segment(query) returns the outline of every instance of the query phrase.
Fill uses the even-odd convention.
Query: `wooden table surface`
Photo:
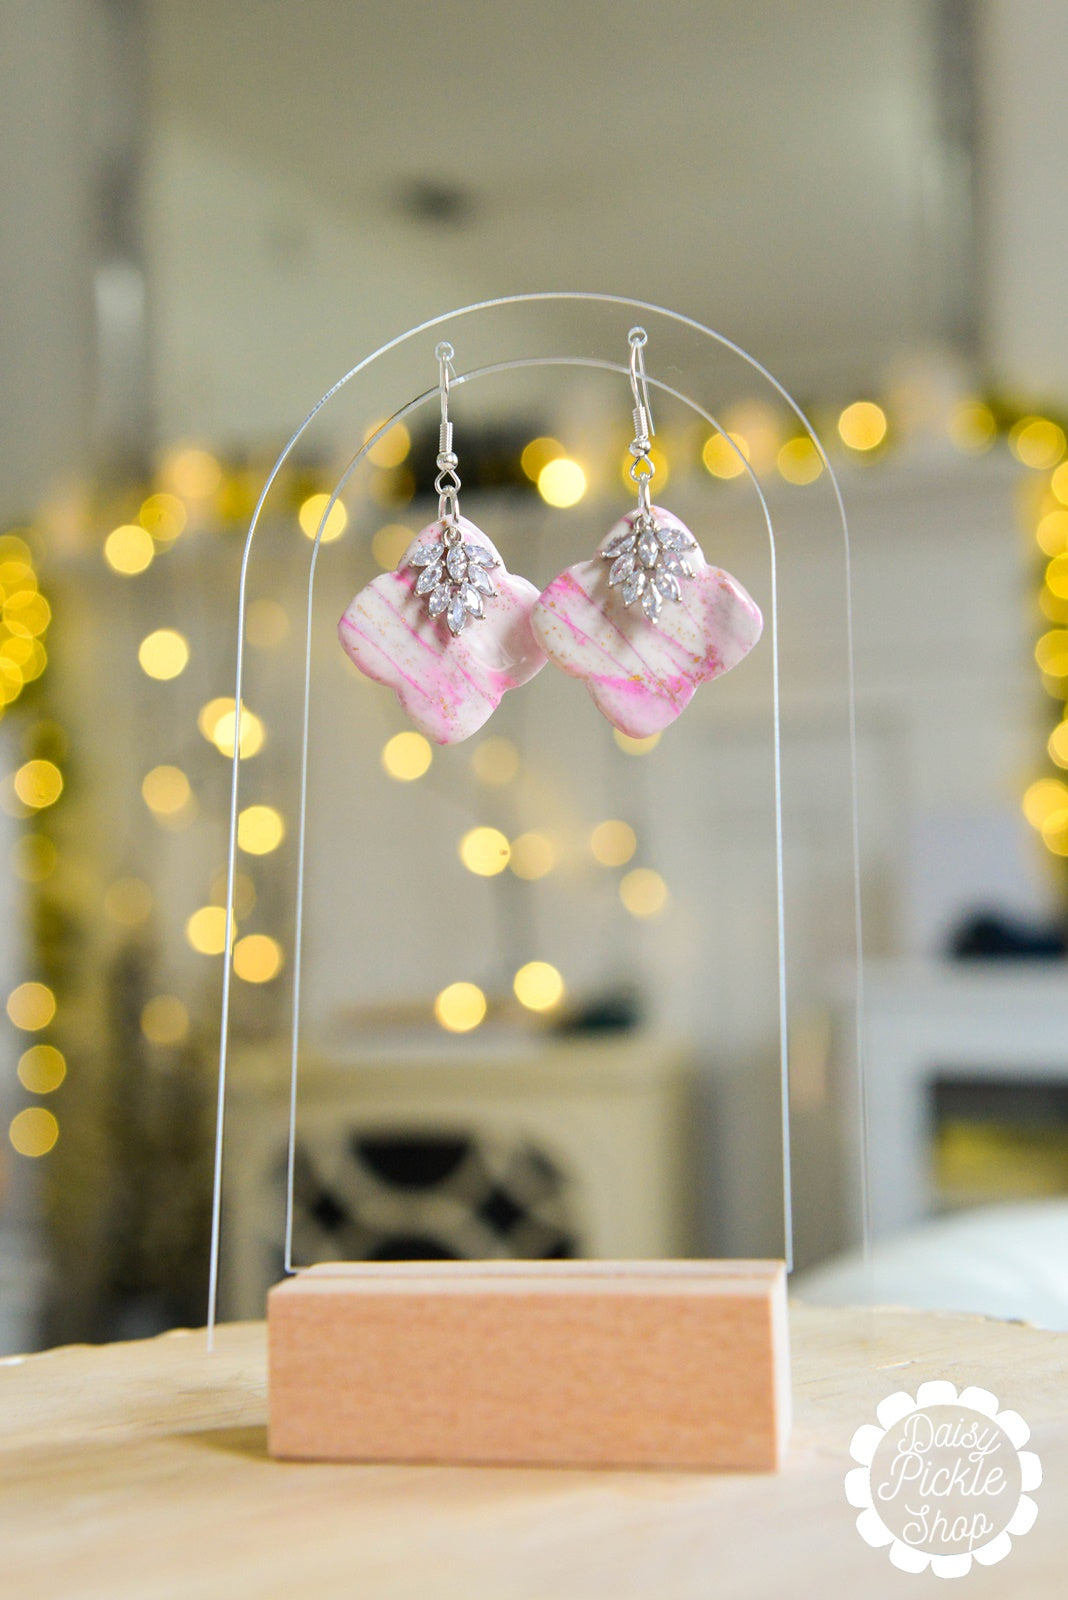
[[[730,1600],[734,1597],[864,1597],[945,1593],[941,1579],[903,1575],[860,1539],[842,1489],[851,1435],[887,1394],[934,1377],[984,1386],[1027,1419],[1044,1469],[1037,1523],[999,1567],[972,1570],[960,1587],[970,1600],[993,1595],[1064,1600],[1068,1587],[1068,1336],[982,1319],[891,1311],[840,1311],[792,1307],[795,1425],[786,1470],[773,1476],[274,1463],[265,1451],[265,1343],[262,1323],[221,1328],[215,1355],[207,1355],[203,1333],[181,1332],[138,1343],[69,1348],[0,1362],[0,1593],[8,1600],[299,1600],[302,1596],[371,1600]]]

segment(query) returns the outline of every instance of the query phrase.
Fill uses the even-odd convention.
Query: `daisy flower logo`
[[[849,1453],[858,1464],[845,1475],[847,1502],[860,1510],[856,1529],[872,1548],[889,1547],[889,1561],[902,1572],[919,1573],[928,1570],[943,1579],[967,1575],[973,1562],[989,1567],[1011,1553],[1012,1539],[1030,1531],[1039,1510],[1029,1493],[1042,1483],[1039,1456],[1025,1448],[1031,1431],[1019,1413],[1001,1409],[995,1395],[974,1385],[959,1393],[951,1382],[940,1380],[921,1384],[914,1398],[902,1390],[883,1400],[876,1410],[877,1423],[864,1424],[853,1435]]]

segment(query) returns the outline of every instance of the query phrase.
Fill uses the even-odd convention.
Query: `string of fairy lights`
[[[1068,773],[1068,445],[1061,422],[976,397],[956,404],[941,424],[949,447],[971,456],[1005,445],[1029,473],[1023,504],[1043,562],[1038,605],[1046,625],[1034,652],[1040,676],[1056,712],[1047,750],[1052,768]],[[131,487],[121,498],[130,515],[103,523],[100,509],[86,520],[100,528],[100,556],[114,578],[133,583],[188,534],[245,527],[262,483],[262,473],[246,465],[226,464],[206,448],[184,447],[164,455],[152,484]],[[652,451],[659,494],[673,472],[696,471],[725,482],[743,474],[739,453],[758,475],[800,488],[816,482],[825,468],[810,438],[764,402],[748,402],[728,413],[724,424],[736,450],[719,434],[674,439]],[[24,1040],[17,1076],[30,1102],[14,1113],[9,1142],[24,1157],[46,1156],[59,1139],[59,1121],[46,1102],[68,1075],[64,1055],[48,1037],[63,997],[35,975],[18,984],[6,1000],[7,1017]],[[41,590],[29,530],[11,530],[0,538],[0,718],[45,671],[51,608]],[[40,820],[63,796],[63,737],[56,725],[43,719],[26,728],[23,761],[0,781],[0,805],[27,825],[14,845],[13,871],[31,890],[62,868],[57,849]],[[621,909],[638,921],[657,921],[671,912],[672,892],[660,872],[641,861],[641,841],[630,821],[604,816],[576,846],[614,879]],[[577,844],[535,827],[512,836],[503,828],[481,825],[466,830],[456,844],[459,866],[484,879],[506,872],[532,884],[555,872]],[[394,569],[416,530],[401,519],[415,492],[408,432],[398,423],[371,448],[368,495],[384,515],[371,540],[372,555],[382,570]],[[573,456],[559,439],[539,435],[521,452],[520,469],[546,504],[565,508],[609,490],[602,468]],[[893,408],[863,397],[816,422],[845,459],[878,461],[911,431],[895,423]],[[243,871],[235,883],[233,971],[243,984],[268,984],[284,970],[287,952],[272,932],[247,928],[257,903],[254,881]],[[194,824],[200,812],[194,785],[182,767],[168,761],[139,774],[141,799],[159,828],[178,831]],[[1022,800],[1025,814],[1053,856],[1068,856],[1068,778],[1046,772],[1030,783]],[[161,685],[183,677],[193,650],[179,625],[154,627],[136,645],[137,667]],[[431,1014],[448,1033],[470,1033],[493,1011],[493,1001],[478,984],[465,977],[447,985],[432,999]],[[512,982],[514,1001],[531,1013],[552,1014],[567,1000],[567,979],[552,963],[535,958],[518,967]],[[214,872],[207,897],[184,921],[184,938],[194,953],[218,959],[225,945],[225,872]],[[189,1008],[179,995],[160,992],[144,1002],[139,1025],[148,1044],[164,1051],[184,1043],[191,1027]],[[388,737],[379,753],[383,776],[402,785],[426,779],[436,755],[423,735],[408,729]],[[474,779],[491,792],[522,780],[522,758],[513,741],[492,734],[474,742],[469,758]],[[289,823],[278,806],[256,802],[238,816],[238,848],[248,858],[268,857],[283,844]],[[310,540],[317,532],[329,496],[307,470],[295,469],[278,480],[277,494]],[[113,922],[131,931],[146,925],[155,906],[152,887],[140,877],[120,877],[104,892],[104,910]],[[233,758],[236,712],[233,697],[215,696],[195,710],[196,726],[206,742],[228,761]],[[290,618],[282,604],[266,597],[249,603],[246,639],[255,650],[275,650],[289,636]],[[242,706],[240,760],[254,761],[270,734],[262,714]],[[338,501],[322,530],[326,544],[342,537],[348,525],[347,509]],[[616,732],[614,741],[626,756],[642,757],[656,747],[659,735],[638,741]],[[619,472],[629,492],[631,458],[620,445]]]

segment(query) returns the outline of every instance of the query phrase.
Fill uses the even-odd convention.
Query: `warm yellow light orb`
[[[49,1153],[56,1144],[59,1134],[59,1124],[52,1112],[43,1107],[31,1106],[17,1113],[9,1126],[9,1139],[16,1152],[26,1157],[39,1158]]]
[[[107,537],[104,547],[105,560],[114,571],[122,575],[136,575],[146,570],[155,557],[155,547],[152,537],[146,529],[138,525],[124,524],[114,529]]]
[[[887,418],[882,408],[873,402],[861,400],[846,407],[839,416],[838,429],[840,436],[847,447],[859,452],[870,451],[883,442],[887,431]]]
[[[67,1066],[65,1058],[60,1050],[50,1044],[35,1044],[25,1051],[20,1058],[17,1071],[20,1081],[29,1092],[41,1095],[52,1093],[60,1086],[66,1076]]]
[[[551,872],[556,863],[557,853],[554,843],[546,834],[538,831],[527,831],[511,841],[510,869],[515,876],[528,881],[539,880]]]
[[[266,729],[261,719],[243,704],[240,720],[240,759],[248,759],[256,755],[266,740]],[[229,758],[233,756],[237,718],[235,709],[227,709],[215,720],[211,739],[220,753]],[[232,698],[228,706],[233,707]]]
[[[13,785],[19,800],[26,806],[36,810],[47,808],[58,800],[63,790],[63,778],[59,769],[53,762],[42,759],[33,759],[23,764],[14,774]]]
[[[595,858],[600,864],[611,867],[621,866],[633,858],[637,845],[636,834],[630,825],[619,819],[607,819],[595,826],[590,837],[590,847]]]
[[[170,545],[182,534],[187,522],[187,509],[177,496],[167,493],[157,493],[151,495],[142,503],[137,520],[158,544]]]
[[[666,884],[658,872],[647,868],[636,868],[627,873],[620,882],[619,893],[625,909],[636,918],[651,918],[659,915],[666,907],[669,897]]]
[[[251,934],[237,941],[233,954],[234,973],[246,983],[266,983],[276,977],[284,964],[284,952],[278,941],[264,934]]]
[[[746,464],[750,459],[750,448],[744,436],[739,433],[724,434],[716,433],[707,438],[702,451],[702,461],[708,472],[715,477],[725,480],[732,479],[744,473]]]
[[[273,807],[261,804],[247,807],[240,812],[238,819],[238,844],[240,849],[249,854],[262,855],[272,852],[279,846],[285,836],[285,822],[280,812]]]
[[[180,675],[188,663],[190,654],[187,640],[179,631],[162,627],[145,636],[139,647],[138,658],[142,670],[151,678],[163,681],[170,680]]]
[[[650,753],[660,741],[661,733],[657,732],[643,738],[634,738],[617,729],[613,733],[614,742],[621,751],[629,755],[638,756]]]
[[[192,793],[188,778],[181,769],[170,765],[162,765],[149,770],[142,782],[142,796],[149,809],[155,814],[162,816],[173,816],[182,811],[190,802]]]
[[[376,466],[382,468],[393,468],[401,465],[408,457],[411,446],[411,437],[408,429],[403,423],[397,422],[368,450],[368,458]],[[379,421],[365,434],[364,443],[373,436],[383,424]]]
[[[542,436],[532,440],[525,446],[520,458],[520,464],[524,473],[532,482],[537,483],[544,468],[551,462],[566,455],[566,450],[560,442],[552,437]]]
[[[951,413],[948,424],[949,438],[956,448],[971,453],[980,454],[991,448],[995,440],[997,431],[996,419],[988,406],[975,400],[959,403]]]
[[[1068,510],[1054,509],[1041,518],[1036,529],[1036,541],[1044,553],[1051,558],[1062,554],[1068,551]]]
[[[144,1036],[149,1042],[161,1046],[172,1046],[184,1041],[189,1031],[189,1016],[187,1008],[178,997],[168,994],[161,994],[151,998],[144,1007],[141,1014],[141,1029]]]
[[[312,541],[316,538],[322,519],[331,496],[324,493],[317,493],[310,496],[301,504],[298,515],[301,528],[307,538]],[[339,499],[332,506],[323,528],[321,543],[333,542],[343,534],[348,524],[348,512]]]
[[[1058,779],[1051,778],[1037,780],[1028,787],[1022,798],[1022,808],[1027,821],[1035,828],[1040,829],[1044,821],[1056,812],[1068,809],[1068,785]]]
[[[1050,630],[1040,638],[1035,647],[1035,659],[1042,673],[1054,678],[1068,677],[1068,629],[1059,628]]]
[[[548,505],[558,508],[567,508],[575,505],[583,498],[587,488],[586,474],[579,463],[566,457],[560,457],[546,463],[539,473],[537,481],[538,492]]]
[[[822,460],[814,443],[808,435],[800,435],[786,441],[779,450],[776,459],[779,472],[785,481],[798,486],[804,486],[816,480],[824,470]]]
[[[525,1008],[539,1012],[549,1010],[557,1006],[564,997],[565,987],[561,974],[555,967],[545,961],[531,961],[522,966],[516,973],[512,983],[516,997]]]
[[[35,981],[28,981],[20,984],[9,994],[6,1004],[7,1013],[14,1026],[25,1032],[36,1032],[48,1026],[54,1018],[56,1011],[56,1001],[52,990],[45,984]]]
[[[227,920],[225,908],[217,906],[202,906],[186,920],[185,934],[187,941],[193,949],[202,954],[217,955],[222,953],[226,944],[226,924]]]
[[[462,863],[473,874],[489,877],[497,875],[508,866],[511,852],[508,838],[499,830],[493,827],[481,826],[469,830],[460,841],[459,852]]]
[[[467,1032],[477,1027],[484,1019],[487,1009],[486,999],[481,989],[473,983],[461,981],[450,984],[437,995],[434,1004],[434,1014],[440,1026],[449,1032]]]
[[[1056,765],[1062,768],[1068,768],[1068,721],[1062,721],[1052,732],[1049,737],[1047,747],[1050,757]],[[1068,792],[1063,803],[1068,804]]]
[[[403,524],[395,523],[387,523],[378,528],[372,538],[371,545],[372,554],[378,565],[385,571],[392,571],[396,569],[413,539],[413,531]]]
[[[222,469],[217,459],[208,451],[197,448],[186,448],[172,452],[165,458],[161,469],[163,477],[177,494],[191,500],[204,500],[216,493],[222,481]]]
[[[400,782],[412,782],[423,776],[430,767],[433,757],[432,744],[421,734],[414,731],[405,731],[395,735],[388,740],[381,753],[382,766],[389,776]]]
[[[1009,434],[1009,446],[1016,458],[1024,465],[1037,470],[1047,470],[1055,466],[1065,454],[1066,437],[1062,428],[1051,420],[1040,417],[1025,417],[1015,424]]]

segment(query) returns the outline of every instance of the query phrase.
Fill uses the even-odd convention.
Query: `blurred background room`
[[[815,1299],[877,1298],[1068,1325],[1068,719],[1068,165],[1068,9],[1058,0],[698,0],[357,5],[323,0],[1,0],[4,426],[0,438],[0,990],[6,999],[0,1079],[0,1353],[202,1322],[206,1304],[239,568],[248,521],[273,460],[321,393],[385,341],[454,307],[541,290],[598,291],[683,311],[753,353],[798,399],[824,441],[851,519],[869,1146],[859,1140],[846,565],[830,476],[794,412],[730,350],[699,358],[712,408],[761,483],[779,537],[786,924],[797,1290]],[[382,435],[326,521],[311,618],[312,698],[295,1257],[781,1255],[783,1246],[770,642],[649,741],[615,735],[576,683],[549,667],[465,744],[433,748],[339,650],[337,616],[435,514],[436,398]],[[317,417],[272,488],[249,569],[221,1294],[225,1316],[257,1316],[281,1266],[307,560],[330,491],[359,445],[407,398],[435,388],[437,338],[454,340],[457,370],[548,351],[626,364],[627,307],[531,301],[423,334]],[[464,511],[540,589],[630,509],[631,396],[622,376],[572,365],[513,371],[454,392]],[[760,504],[734,450],[683,403],[656,395],[656,493],[769,611],[771,574]],[[649,373],[669,383],[694,357],[683,333],[648,345]],[[868,1172],[874,1281],[858,1267]]]

